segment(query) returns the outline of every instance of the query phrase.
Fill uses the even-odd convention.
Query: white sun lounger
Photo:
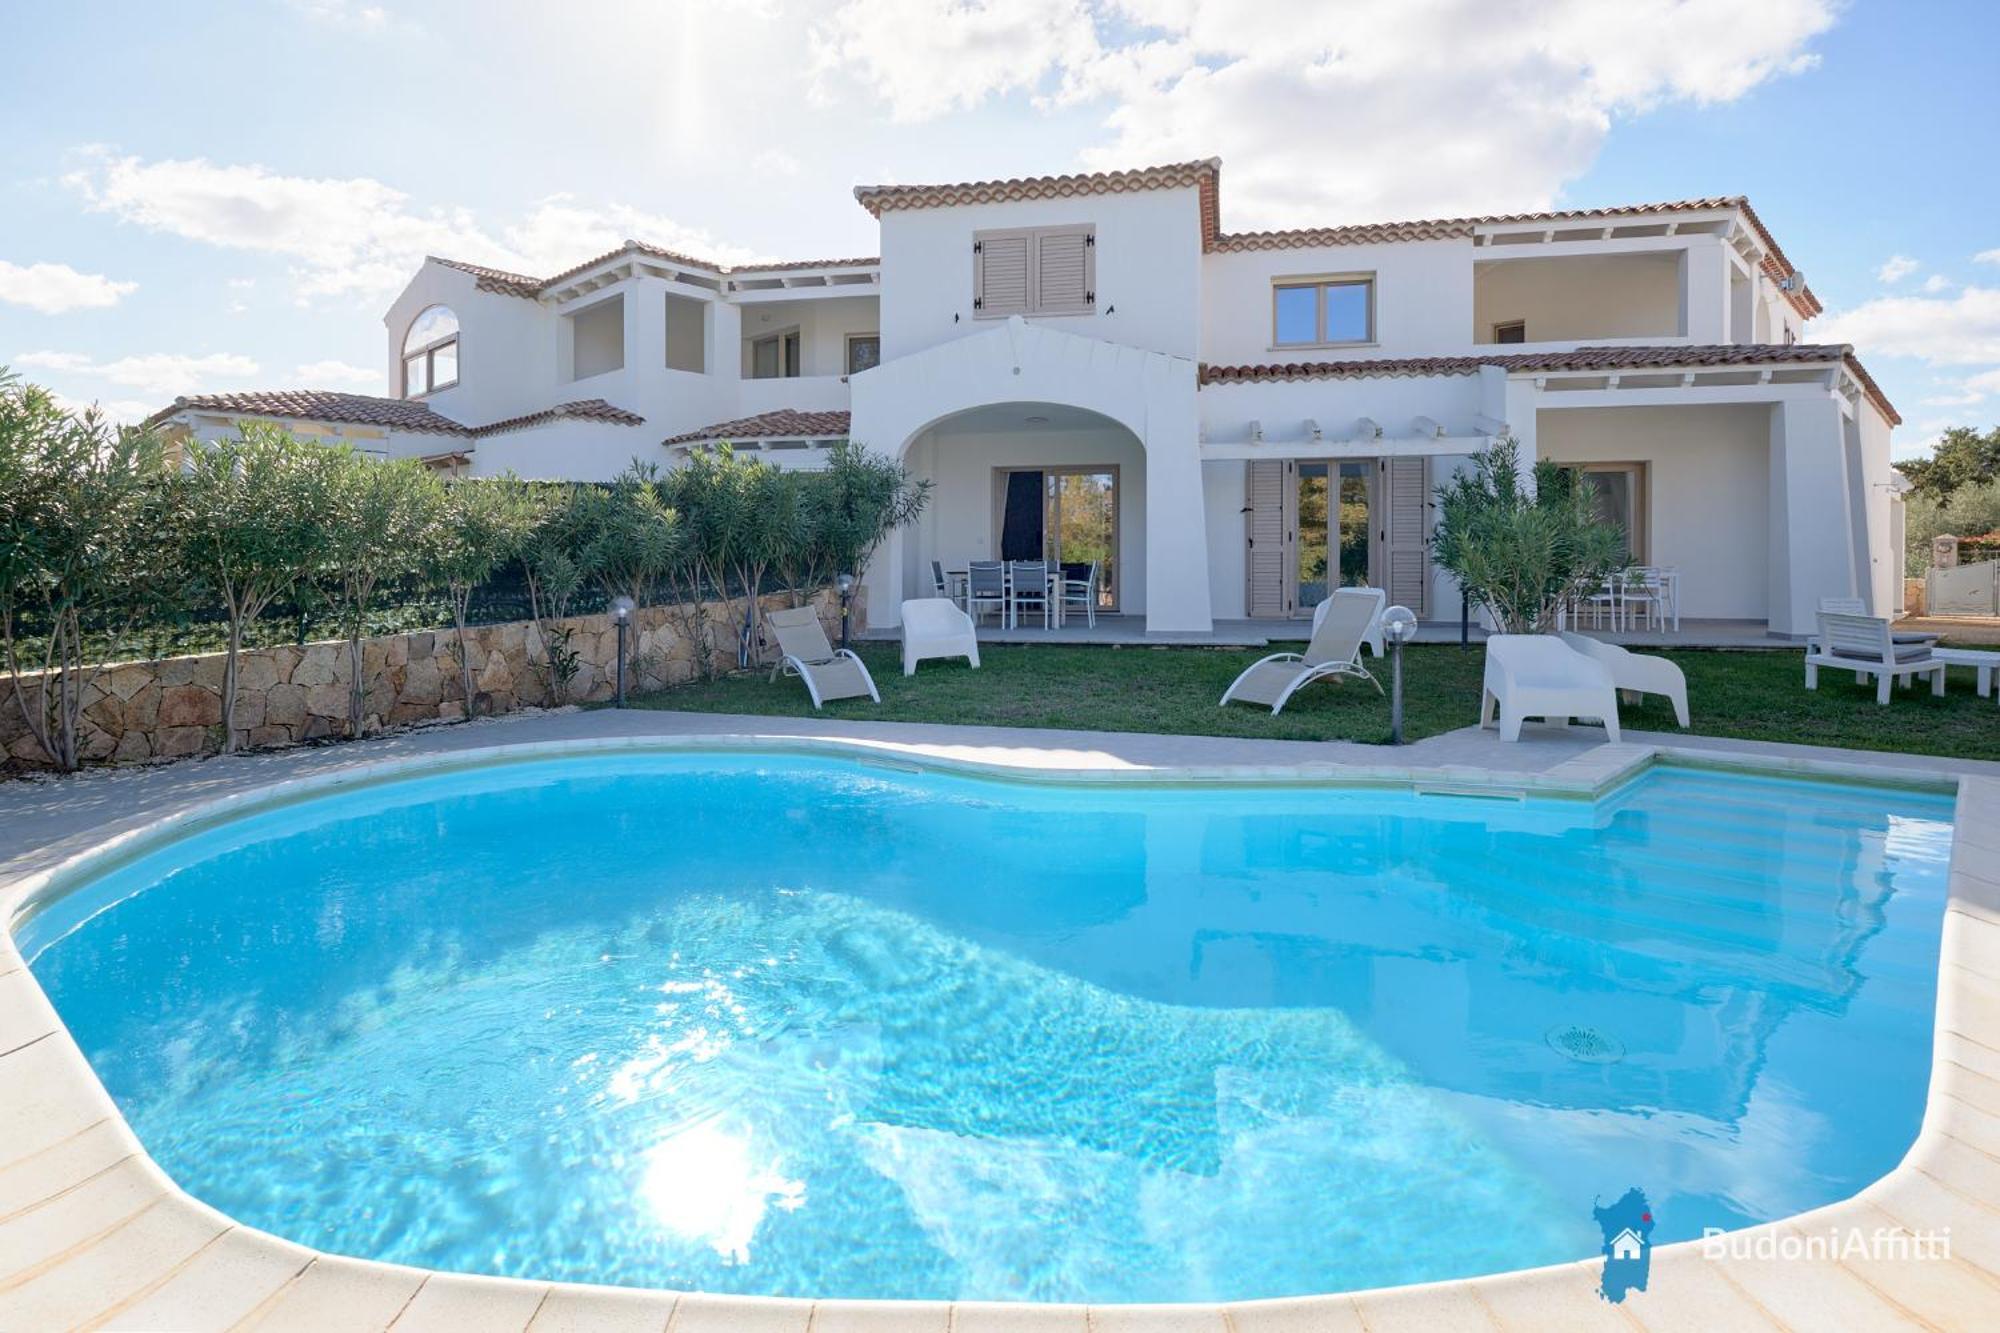
[[[903,671],[905,676],[914,676],[919,660],[964,656],[975,670],[981,665],[974,624],[970,617],[951,600],[945,598],[907,599],[901,605]]]
[[[1536,716],[1563,725],[1573,718],[1602,720],[1610,742],[1620,741],[1616,694],[1611,673],[1602,663],[1575,650],[1554,635],[1494,635],[1487,639],[1481,711],[1481,728],[1498,725],[1503,741],[1518,741],[1523,719]]]
[[[1819,615],[1819,633],[1807,646],[1805,658],[1805,688],[1817,690],[1819,668],[1823,666],[1855,671],[1858,683],[1875,676],[1878,705],[1888,705],[1893,680],[1929,676],[1935,696],[1945,694],[1946,661],[1934,656],[1931,642],[1897,642],[1889,619],[1823,611]]]
[[[1571,648],[1602,663],[1610,672],[1614,685],[1623,692],[1627,703],[1636,703],[1639,694],[1655,694],[1665,696],[1673,705],[1678,725],[1684,729],[1691,724],[1684,673],[1677,665],[1659,656],[1635,654],[1622,647],[1566,630],[1558,636]]]
[[[862,659],[849,650],[832,648],[815,609],[809,606],[768,611],[763,619],[778,641],[781,656],[770,677],[775,681],[780,673],[796,674],[803,680],[816,710],[827,701],[866,695],[879,704],[880,695]]]
[[[1373,609],[1371,621],[1361,640],[1378,660],[1386,653],[1382,621],[1386,606],[1386,595],[1384,589],[1369,587],[1344,587],[1336,589],[1315,608],[1314,623],[1315,630],[1336,602],[1342,599],[1359,599],[1367,601]]]
[[[1381,686],[1359,661],[1360,646],[1377,611],[1373,601],[1365,598],[1330,598],[1328,611],[1318,619],[1304,654],[1276,653],[1259,660],[1239,675],[1219,701],[1222,706],[1237,701],[1267,705],[1275,715],[1301,687],[1318,680],[1346,677],[1365,679],[1381,692]]]

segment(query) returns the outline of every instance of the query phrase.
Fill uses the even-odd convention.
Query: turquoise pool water
[[[335,1252],[473,1272],[786,1295],[1132,1301],[1256,1298],[1469,1275],[1595,1254],[1592,1201],[1646,1189],[1663,1243],[1841,1198],[1896,1165],[1922,1119],[1950,827],[1947,797],[1661,769],[1596,804],[1306,788],[1039,786],[920,774],[810,757],[626,753],[417,777],[271,810],[166,845],[53,902],[16,931],[37,975],[144,1143],[186,1189],[245,1222]]]

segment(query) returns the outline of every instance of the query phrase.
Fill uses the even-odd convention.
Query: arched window
[[[459,323],[453,311],[441,304],[424,309],[411,324],[403,344],[403,398],[414,398],[454,385],[458,382]]]

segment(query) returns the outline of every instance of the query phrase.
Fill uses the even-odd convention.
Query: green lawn
[[[821,715],[901,721],[1383,743],[1388,739],[1388,703],[1363,681],[1310,686],[1277,715],[1247,705],[1215,706],[1224,688],[1261,650],[1050,645],[983,647],[979,672],[959,662],[925,662],[914,678],[903,678],[895,644],[866,644],[859,647],[884,697],[879,705],[864,699],[830,703]],[[2000,760],[2000,705],[1975,695],[1970,670],[1953,670],[1945,699],[1932,698],[1925,685],[1897,691],[1889,708],[1875,706],[1872,687],[1858,687],[1847,673],[1822,672],[1819,692],[1804,691],[1800,653],[1785,651],[1676,651],[1665,653],[1686,672],[1695,732],[1707,735]],[[1406,650],[1406,733],[1413,740],[1476,722],[1483,654],[1453,646],[1419,646]],[[635,707],[804,717],[813,713],[801,683],[756,672],[634,698]],[[1650,697],[1620,712],[1625,727],[1665,732],[1677,730],[1666,701]]]

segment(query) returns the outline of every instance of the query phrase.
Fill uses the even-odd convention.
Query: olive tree
[[[237,750],[239,737],[235,722],[240,653],[248,634],[268,607],[310,577],[329,547],[324,519],[329,482],[343,458],[337,449],[298,440],[273,423],[245,422],[236,437],[193,446],[169,483],[174,531],[183,567],[221,604],[227,626],[222,698],[224,752]]]
[[[335,465],[329,469],[323,509],[327,544],[321,571],[327,605],[345,634],[350,668],[349,735],[359,737],[364,727],[367,679],[364,674],[363,638],[378,589],[384,583],[422,572],[430,534],[443,503],[443,484],[416,459],[376,461],[343,449]]]
[[[1431,540],[1434,560],[1455,577],[1470,602],[1487,608],[1504,634],[1544,633],[1553,629],[1557,609],[1595,588],[1626,560],[1626,538],[1620,526],[1597,517],[1593,483],[1543,459],[1524,477],[1517,440],[1506,436],[1472,458],[1472,469],[1437,489],[1438,517]]]
[[[583,588],[589,575],[584,549],[589,539],[589,512],[592,502],[584,487],[565,483],[536,487],[534,522],[519,553],[530,598],[530,609],[543,649],[542,660],[530,662],[542,679],[550,704],[567,704],[570,685],[578,669],[578,655],[569,647],[571,631],[560,622],[568,617],[572,601]]]
[[[470,478],[447,483],[435,514],[428,555],[431,575],[444,587],[450,606],[466,718],[475,716],[475,681],[466,632],[471,597],[498,569],[517,558],[535,528],[536,508],[526,485],[510,473],[497,478]]]

